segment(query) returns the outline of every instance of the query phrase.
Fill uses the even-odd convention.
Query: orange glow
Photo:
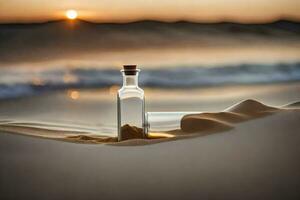
[[[25,21],[47,21],[57,19],[66,18],[72,20],[76,19],[78,14],[81,19],[89,21],[100,22],[116,22],[131,21],[147,19],[152,19],[168,21],[184,20],[188,20],[204,22],[213,22],[226,21],[243,22],[247,23],[254,22],[265,22],[275,20],[281,18],[300,20],[300,13],[299,11],[300,1],[296,0],[254,0],[250,1],[232,0],[176,0],[167,0],[163,1],[159,0],[143,1],[139,0],[123,1],[102,1],[92,0],[88,1],[84,0],[69,1],[23,0],[16,0],[6,1],[2,0],[0,4],[0,21],[4,22]],[[66,10],[73,7],[73,10]]]
[[[66,17],[71,20],[72,20],[76,19],[78,15],[77,11],[73,10],[67,10],[66,13]]]
[[[167,138],[171,138],[175,137],[174,135],[166,133],[160,132],[154,132],[152,133],[148,133],[148,138],[152,139]]]
[[[79,99],[80,95],[80,93],[78,91],[74,90],[70,91],[68,91],[68,94],[71,99],[75,100]]]

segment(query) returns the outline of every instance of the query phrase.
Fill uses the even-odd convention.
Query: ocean
[[[291,63],[263,64],[252,63],[232,65],[214,66],[207,67],[203,66],[178,66],[166,68],[142,68],[139,78],[139,83],[141,87],[159,88],[170,88],[174,89],[183,88],[194,88],[215,86],[234,85],[265,84],[293,82],[300,81],[300,62],[295,62]],[[122,84],[122,77],[120,72],[116,69],[109,66],[107,68],[89,67],[78,67],[70,68],[66,67],[50,68],[15,68],[11,67],[7,68],[0,68],[0,99],[7,99],[27,96],[38,95],[46,92],[70,89],[80,89],[103,88]]]
[[[139,82],[142,87],[159,88],[193,88],[231,85],[268,84],[300,81],[300,23],[293,21],[281,20],[263,24],[243,24],[226,22],[214,23],[199,23],[183,21],[175,22],[143,21],[128,23],[95,23],[79,20],[72,22],[60,20],[40,23],[26,24],[0,24],[0,99],[5,99],[36,95],[53,91],[64,90],[72,88],[103,88],[122,84],[122,78],[118,69],[124,64],[138,64],[142,71]]]

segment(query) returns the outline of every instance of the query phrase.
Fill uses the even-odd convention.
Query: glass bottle
[[[145,109],[144,96],[144,92],[138,85],[138,75],[140,70],[136,68],[136,65],[124,65],[121,71],[123,76],[123,84],[122,88],[118,92],[117,98],[118,100],[118,106],[117,110],[118,120],[118,140],[120,141],[128,139],[137,138],[145,138]]]
[[[148,136],[151,134],[159,133],[163,132],[167,132],[175,130],[181,130],[181,124],[183,117],[188,116],[186,115],[199,114],[203,112],[147,112],[145,115],[145,119],[147,127],[147,132]]]

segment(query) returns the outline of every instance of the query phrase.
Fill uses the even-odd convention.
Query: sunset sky
[[[204,21],[221,21],[258,22],[271,21],[282,17],[296,20],[300,20],[300,0],[25,0],[8,0],[6,1],[0,0],[0,22],[19,22],[44,21],[64,18],[66,10],[72,9],[77,10],[79,18],[86,20],[102,22],[119,21],[132,21],[144,19],[155,19],[168,21],[181,20]]]

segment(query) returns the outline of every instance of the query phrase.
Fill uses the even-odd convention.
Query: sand
[[[298,101],[289,105],[285,105],[281,107],[271,107],[254,100],[249,99],[238,103],[228,108],[221,112],[205,112],[197,114],[190,114],[183,117],[181,121],[181,129],[166,132],[154,133],[148,133],[147,137],[143,138],[142,129],[129,125],[125,125],[122,127],[123,137],[124,141],[118,142],[117,137],[112,137],[108,135],[104,135],[86,132],[77,131],[53,130],[31,126],[30,123],[15,123],[8,121],[2,121],[0,125],[0,131],[4,131],[13,133],[50,139],[61,140],[70,142],[98,144],[121,145],[145,145],[154,144],[160,142],[166,142],[174,140],[183,139],[226,131],[234,128],[237,123],[239,123],[280,112],[285,112],[290,111],[299,112]]]
[[[0,101],[0,199],[200,199],[300,199],[300,179],[299,166],[300,138],[299,85],[271,85],[231,88],[229,87],[179,91],[146,91],[147,99],[147,107],[149,111],[206,111],[200,114],[187,116],[188,120],[196,120],[192,132],[172,131],[174,138],[146,139],[131,139],[117,144],[116,140],[115,117],[115,96],[108,93],[80,91],[80,98],[76,100],[69,99],[66,93],[55,93],[24,99]],[[256,100],[243,101],[250,98]]]
[[[295,199],[299,199],[300,176],[299,169],[300,136],[299,131],[300,112],[295,109],[289,109],[239,123],[231,122],[234,128],[221,132],[200,137],[192,137],[149,145],[137,146],[119,146],[71,143],[8,133],[1,131],[0,138],[0,193],[1,199],[117,199]]]
[[[122,140],[126,140],[140,138],[144,138],[144,132],[142,128],[139,128],[135,126],[131,126],[127,124],[125,124],[125,125],[121,127],[121,130]]]
[[[194,133],[192,132],[211,131],[219,131],[234,128],[233,124],[253,119],[278,112],[282,112],[286,110],[285,108],[277,108],[266,105],[254,100],[249,99],[236,104],[224,110],[223,112],[209,113],[193,114],[184,116],[181,122],[181,128],[183,132],[189,132]]]

